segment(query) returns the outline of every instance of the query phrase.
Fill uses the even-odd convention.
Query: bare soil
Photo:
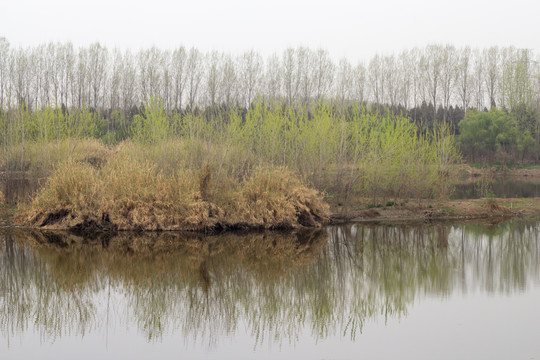
[[[368,208],[360,203],[345,209],[335,204],[331,204],[331,223],[347,222],[412,221],[451,220],[463,220],[505,218],[532,216],[540,215],[540,198],[506,198],[504,199],[484,199],[450,200],[443,201],[433,200],[412,201],[392,206],[373,208]]]

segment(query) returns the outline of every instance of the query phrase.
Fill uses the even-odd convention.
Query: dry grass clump
[[[154,165],[148,162],[132,162],[122,153],[115,157],[103,168],[101,181],[104,185],[102,190],[99,210],[113,224],[122,230],[138,229],[143,230],[197,230],[212,227],[219,221],[218,216],[223,213],[213,204],[203,200],[197,177],[191,170],[181,169],[172,175],[166,175]]]
[[[214,172],[210,164],[203,165],[201,169],[193,170],[184,167],[165,172],[139,154],[134,156],[131,144],[121,144],[111,152],[110,160],[98,167],[86,161],[69,160],[57,168],[42,190],[30,204],[19,208],[19,218],[27,225],[54,228],[140,230],[190,230],[248,228],[293,228],[305,226],[318,227],[329,219],[329,208],[318,193],[304,185],[294,173],[283,168],[270,169],[260,168],[241,183],[230,176],[221,176],[218,183],[212,176]]]
[[[0,190],[0,205],[3,205],[5,202],[5,198],[4,194],[2,190]]]
[[[493,215],[501,215],[510,214],[511,210],[503,206],[499,205],[499,204],[495,199],[491,198],[487,198],[482,206],[482,207],[488,214]]]
[[[276,228],[292,228],[300,226],[319,227],[328,220],[330,215],[329,208],[317,191],[304,185],[293,172],[281,167],[272,169],[264,168],[257,169],[241,186],[232,211],[231,216],[234,222],[240,225],[244,224],[249,227]]]
[[[67,227],[92,213],[97,205],[97,190],[99,186],[99,181],[96,169],[89,164],[70,160],[60,165],[48,180],[43,188],[30,205],[20,205],[18,213],[22,221],[29,224],[37,226],[44,226],[60,222]],[[58,224],[60,228],[63,225]]]

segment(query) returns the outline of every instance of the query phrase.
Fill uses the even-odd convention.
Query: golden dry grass
[[[24,171],[28,172],[30,176],[39,177],[49,175],[55,167],[67,161],[72,161],[85,162],[95,167],[99,167],[103,164],[109,156],[111,150],[99,140],[95,139],[67,139],[53,142],[28,142],[24,144],[15,145],[11,147],[2,154],[3,161],[0,161],[0,169],[8,171]]]
[[[317,227],[329,220],[329,208],[317,191],[304,185],[296,174],[284,168],[258,168],[241,181],[232,176],[221,175],[219,180],[213,179],[214,169],[210,163],[205,163],[201,169],[191,169],[178,163],[175,171],[161,169],[151,160],[152,154],[145,156],[143,151],[135,151],[132,144],[126,143],[108,151],[109,159],[98,164],[82,159],[71,159],[58,166],[41,191],[30,204],[19,206],[18,217],[24,223],[30,226],[57,228],[85,228],[131,230],[197,230],[243,228],[282,228]]]
[[[482,207],[487,213],[491,215],[495,214],[502,215],[507,214],[511,214],[511,210],[505,207],[500,205],[495,199],[491,198],[486,198],[484,203]]]
[[[3,205],[5,202],[5,198],[4,194],[2,190],[0,190],[0,205]]]
[[[329,206],[323,201],[317,191],[304,185],[294,173],[281,166],[280,168],[260,168],[255,171],[252,176],[245,181],[241,187],[232,208],[231,217],[239,224],[245,223],[249,226],[254,226],[266,228],[293,228],[299,225],[313,227],[319,227],[329,219]]]

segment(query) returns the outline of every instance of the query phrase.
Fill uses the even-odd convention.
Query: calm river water
[[[0,359],[419,359],[540,359],[540,221],[514,221],[492,225],[459,225],[431,224],[415,226],[362,225],[331,226],[321,230],[289,233],[277,232],[230,234],[215,236],[167,233],[142,234],[124,233],[116,235],[86,237],[59,232],[24,231],[10,228],[0,230]]]

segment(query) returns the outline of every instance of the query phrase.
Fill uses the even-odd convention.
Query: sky
[[[162,49],[173,49],[179,46],[195,47],[203,51],[215,50],[235,54],[254,49],[266,57],[290,47],[305,46],[315,49],[325,48],[334,59],[346,58],[353,62],[366,61],[377,54],[386,55],[429,44],[446,44],[483,48],[498,45],[532,49],[536,55],[540,55],[540,0],[515,0],[509,1],[489,0],[383,0],[361,1],[339,0],[326,1],[318,0],[196,0],[189,1],[153,0],[97,0],[87,1],[65,0],[0,0],[0,37],[6,37],[12,46],[30,47],[50,42],[71,42],[76,46],[87,46],[95,41],[112,48],[136,50],[156,46]]]

